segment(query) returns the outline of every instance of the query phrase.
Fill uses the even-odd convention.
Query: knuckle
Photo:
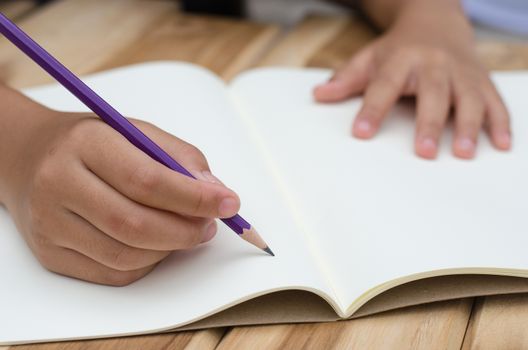
[[[136,271],[109,271],[103,278],[103,283],[109,285],[117,287],[123,287],[129,285],[134,282],[138,280],[144,276],[144,274],[137,273]]]
[[[431,63],[432,64],[436,66],[446,66],[449,64],[451,56],[444,50],[439,48],[430,48],[428,53],[427,58]]]
[[[482,119],[472,118],[459,118],[459,119],[456,126],[459,133],[461,132],[461,133],[473,135],[478,133],[480,128],[481,128],[482,123]]]
[[[134,249],[124,245],[120,245],[117,249],[113,250],[110,258],[110,262],[112,267],[120,271],[128,271],[133,270],[138,268],[138,257],[135,253]]]
[[[184,141],[181,145],[181,152],[185,153],[189,155],[201,155],[201,151],[195,146],[189,143],[185,142]]]
[[[91,117],[85,117],[81,118],[70,127],[67,132],[64,133],[64,141],[70,144],[77,144],[86,138],[87,135],[92,135],[98,133],[102,128],[103,124],[98,119]]]
[[[122,242],[129,244],[141,244],[142,242],[141,238],[144,234],[147,225],[146,220],[143,216],[131,214],[133,215],[124,213],[119,213],[109,216],[108,220],[110,229],[118,239]]]
[[[393,73],[385,71],[380,71],[376,77],[379,83],[382,84],[387,88],[391,90],[399,90],[402,86],[401,82],[399,81]]]
[[[384,111],[383,112],[382,107],[377,104],[373,103],[365,103],[362,108],[360,114],[362,118],[369,119],[370,121],[374,121],[379,119],[383,115]]]
[[[59,174],[59,168],[52,159],[46,158],[38,165],[33,175],[32,182],[32,190],[37,192],[44,191],[48,191],[56,185]]]
[[[135,271],[146,268],[166,258],[172,251],[149,251],[123,245],[113,250],[108,258],[110,267],[118,271],[124,272],[131,271]]]
[[[77,141],[86,137],[86,132],[96,132],[100,129],[103,124],[99,119],[90,116],[86,116],[78,119],[75,123],[71,125],[66,135],[69,139]]]
[[[196,186],[193,197],[193,206],[191,210],[191,214],[194,215],[199,216],[207,214],[211,206],[209,197],[207,191],[206,187],[200,183],[198,183],[198,186]]]
[[[394,61],[398,61],[403,60],[411,62],[415,62],[422,57],[421,50],[419,47],[413,46],[402,46],[404,47],[399,47],[395,49],[393,56]]]
[[[508,114],[506,113],[493,113],[495,114],[490,114],[489,119],[490,124],[491,124],[496,127],[500,127],[506,129],[510,127],[510,118]]]
[[[160,182],[160,176],[154,167],[145,166],[141,166],[131,173],[129,180],[130,185],[136,196],[142,197],[151,193],[156,189]]]
[[[194,247],[200,244],[203,238],[201,233],[205,230],[205,221],[200,222],[196,222],[190,225],[190,226],[181,237],[181,244],[183,249],[189,249]]]
[[[436,119],[429,119],[427,120],[423,120],[418,122],[418,131],[419,133],[436,132],[440,131],[443,127],[444,126],[444,122],[440,120]]]
[[[155,125],[147,121],[132,118],[128,119],[130,120],[139,128],[145,131],[148,130],[158,129]]]
[[[438,94],[442,93],[443,94],[447,92],[448,92],[448,85],[444,82],[446,81],[437,78],[433,78],[429,83],[429,87],[428,88],[434,93]]]
[[[205,165],[207,164],[206,159],[202,151],[195,146],[191,144],[184,142],[181,149],[182,153],[186,155],[188,157],[193,159],[197,162],[203,164],[201,165]]]

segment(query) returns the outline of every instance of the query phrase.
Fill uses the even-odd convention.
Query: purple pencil
[[[16,46],[40,66],[110,126],[121,134],[138,148],[157,161],[177,172],[192,178],[196,178],[162,149],[132,124],[122,115],[56,59],[4,15],[0,11],[0,32]],[[255,229],[243,218],[238,214],[233,217],[221,220],[243,239],[273,256],[274,254]]]

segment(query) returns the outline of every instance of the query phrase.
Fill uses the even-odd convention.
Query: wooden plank
[[[478,349],[524,349],[528,348],[528,334],[527,330],[528,318],[528,294],[521,294],[517,295],[493,296],[478,299],[464,341],[463,350]]]
[[[329,40],[316,52],[309,58],[306,65],[312,67],[320,67],[336,69],[342,65],[363,47],[376,38],[377,34],[363,21],[351,17],[349,20],[336,35]]]
[[[1,12],[12,20],[17,21],[25,15],[29,13],[36,8],[36,2],[32,0],[12,0],[8,1],[4,1],[0,2],[0,12]]]
[[[177,6],[172,1],[118,0],[109,1],[99,0],[60,0],[52,3],[36,13],[21,21],[19,25],[60,60],[76,73],[82,74],[94,71],[111,57],[124,48],[130,45],[151,25],[168,12],[177,10]],[[45,73],[4,39],[0,43],[0,70],[2,74],[2,80],[15,87],[21,87],[53,81]],[[99,48],[95,52],[94,47]]]
[[[290,33],[259,61],[259,66],[271,66],[275,65],[288,66],[305,66],[309,59],[334,37],[340,33],[346,26],[348,22],[348,17],[332,17],[310,16],[304,20]]]
[[[261,56],[264,51],[274,40],[279,35],[279,30],[276,26],[260,24],[217,17],[195,16],[178,13],[170,13],[158,19],[156,23],[143,32],[142,36],[136,39],[134,43],[117,54],[100,68],[105,69],[130,64],[155,60],[176,60],[192,62],[208,68],[223,78],[228,79],[254,64]]]
[[[513,43],[504,43],[489,41],[483,41],[477,43],[477,52],[481,60],[488,69],[493,70],[505,70],[528,69],[528,45],[525,45]]]
[[[174,1],[168,0],[63,0],[52,4],[41,11],[20,22],[20,26],[24,29],[75,73],[83,74],[123,65],[154,60],[180,60],[192,62],[206,67],[227,79],[253,64],[280,32],[275,26],[211,17],[191,16],[180,13]],[[5,40],[0,40],[0,78],[11,86],[22,87],[51,82],[51,78],[41,71],[35,64],[25,57]]]
[[[457,349],[461,346],[472,306],[472,299],[464,299],[414,307],[393,311],[353,320],[320,324],[280,325],[235,328],[227,333],[220,344],[218,349],[329,349]]]
[[[213,330],[208,330],[192,332],[185,332],[143,336],[93,340],[29,345],[13,346],[0,350],[78,350],[127,349],[153,349],[176,350],[191,350],[214,349],[221,339],[224,333],[224,329],[217,329]]]

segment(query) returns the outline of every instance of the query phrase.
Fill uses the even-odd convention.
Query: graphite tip
[[[264,251],[270,255],[272,256],[276,256],[275,255],[272,250],[268,247],[264,248],[263,251]]]

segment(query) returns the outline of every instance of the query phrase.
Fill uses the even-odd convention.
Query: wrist
[[[401,8],[395,16],[394,21],[391,26],[390,32],[397,32],[411,40],[418,38],[432,45],[446,47],[460,52],[473,49],[474,40],[473,29],[470,22],[466,17],[462,9],[458,0],[407,0],[402,3]]]
[[[442,26],[444,31],[453,31],[445,26],[450,25],[455,25],[459,27],[463,27],[467,30],[471,28],[470,23],[464,13],[459,0],[405,0],[401,2],[400,8],[394,14],[392,25],[400,25],[404,22],[411,22],[411,24],[420,28],[426,28],[434,26]]]
[[[448,22],[453,19],[467,23],[462,7],[459,0],[361,0],[361,7],[375,25],[382,29],[388,29],[405,20],[418,21],[418,24],[427,23],[431,20],[438,22]],[[428,20],[426,21],[419,21],[420,17]]]
[[[38,142],[38,134],[39,130],[51,116],[50,110],[35,102],[18,92],[0,84],[0,199],[0,203],[7,205],[10,198],[16,190],[15,188],[21,176],[21,170],[27,167],[27,149],[34,148]]]

